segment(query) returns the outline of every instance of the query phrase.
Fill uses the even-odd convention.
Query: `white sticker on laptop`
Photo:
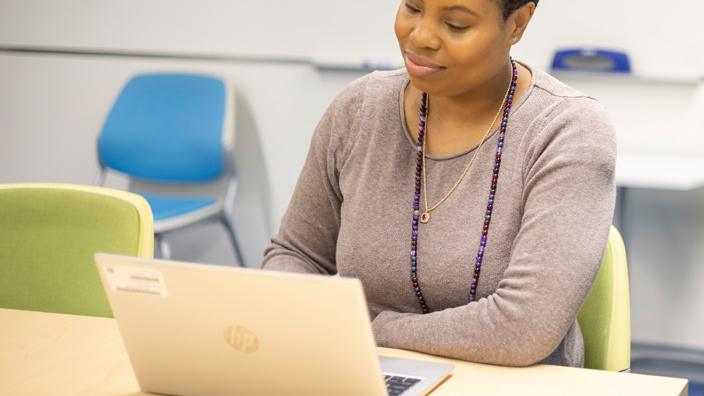
[[[139,293],[143,294],[163,297],[167,297],[168,295],[163,276],[159,270],[153,269],[130,267],[121,266],[110,264],[106,264],[102,267],[109,286],[113,291]]]

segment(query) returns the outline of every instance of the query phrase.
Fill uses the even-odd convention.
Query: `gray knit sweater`
[[[532,68],[532,83],[512,109],[506,134],[498,185],[477,293],[477,302],[467,303],[486,210],[498,139],[498,129],[491,132],[461,184],[444,203],[432,212],[430,222],[419,225],[417,275],[430,314],[423,315],[411,281],[411,239],[417,151],[406,127],[403,109],[403,92],[409,80],[405,70],[373,73],[352,83],[332,102],[315,131],[308,156],[281,227],[266,250],[262,269],[329,274],[360,278],[364,288],[378,346],[407,349],[476,362],[514,366],[542,363],[572,366],[583,366],[583,339],[575,318],[594,281],[604,252],[615,205],[614,173],[616,153],[614,128],[603,105],[563,84],[543,72]],[[455,155],[426,158],[428,203],[437,203],[454,185],[476,150],[476,146]]]

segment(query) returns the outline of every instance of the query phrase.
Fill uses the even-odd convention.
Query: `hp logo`
[[[238,351],[246,353],[253,353],[258,349],[259,343],[257,338],[254,333],[242,326],[230,326],[225,329],[224,334],[225,341],[233,348]]]

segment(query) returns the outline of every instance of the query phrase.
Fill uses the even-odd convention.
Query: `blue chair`
[[[146,198],[153,211],[155,240],[161,257],[170,258],[170,248],[165,239],[165,233],[203,221],[219,220],[226,230],[232,243],[238,265],[245,266],[231,219],[237,185],[237,178],[234,155],[234,94],[231,87],[219,78],[205,75],[160,73],[138,75],[129,80],[110,111],[98,141],[98,154],[101,170],[93,185],[103,185],[108,169],[120,172],[130,177],[130,189]]]

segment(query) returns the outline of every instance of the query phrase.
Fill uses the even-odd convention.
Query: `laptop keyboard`
[[[389,396],[394,396],[401,395],[412,386],[421,381],[420,378],[407,377],[395,375],[384,374],[384,378]]]

